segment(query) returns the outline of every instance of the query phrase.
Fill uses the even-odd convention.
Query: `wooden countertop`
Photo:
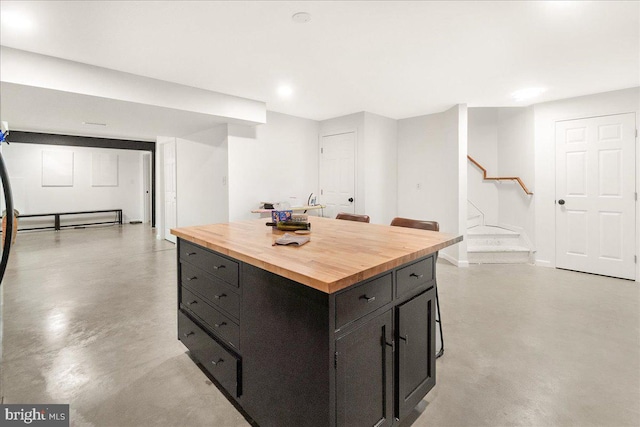
[[[272,246],[274,241],[284,233],[266,226],[264,218],[255,220],[171,229],[171,233],[178,237],[327,293],[332,293],[396,267],[462,241],[462,237],[438,232],[317,217],[311,217],[311,241],[302,246]]]

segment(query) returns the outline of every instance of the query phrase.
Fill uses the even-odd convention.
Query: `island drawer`
[[[424,259],[423,259],[397,270],[396,283],[397,289],[396,296],[399,297],[411,291],[417,287],[430,281],[434,278],[434,256],[432,255]]]
[[[188,263],[181,263],[181,284],[190,290],[202,296],[211,304],[221,309],[237,319],[239,317],[240,305],[240,299],[236,288],[211,276],[204,271]]]
[[[199,318],[217,335],[221,338],[221,340],[237,349],[239,348],[239,326],[229,317],[207,303],[204,299],[190,291],[183,286],[181,289],[181,303],[186,309],[193,313]]]
[[[354,321],[392,301],[393,297],[392,290],[392,277],[390,273],[383,276],[356,286],[336,295],[336,328],[339,328],[350,322]]]
[[[202,269],[206,272],[236,287],[239,286],[238,276],[239,266],[237,262],[197,245],[191,243],[187,241],[180,240],[180,259],[194,265]]]
[[[183,313],[178,310],[178,337],[191,352],[191,353],[229,393],[236,397],[240,396],[241,390],[239,384],[240,360],[230,353],[225,349]]]

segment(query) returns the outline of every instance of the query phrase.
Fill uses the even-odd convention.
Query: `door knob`
[[[563,205],[565,204],[565,200],[561,199],[559,201],[558,199],[558,203],[559,205]]]
[[[353,202],[354,201],[353,197],[352,197],[348,199],[349,202]]]

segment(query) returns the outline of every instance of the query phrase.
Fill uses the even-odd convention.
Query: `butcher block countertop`
[[[311,228],[310,241],[302,246],[273,246],[274,241],[284,233],[265,225],[265,218],[247,221],[178,228],[170,231],[175,236],[327,293],[332,293],[369,278],[462,241],[462,237],[439,232],[316,217],[310,217]]]

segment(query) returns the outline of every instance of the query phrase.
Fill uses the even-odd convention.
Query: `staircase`
[[[508,230],[500,227],[483,225],[472,225],[467,231],[467,253],[469,264],[524,264],[530,262],[530,250],[519,232]],[[468,222],[469,226],[477,221],[470,217]]]

